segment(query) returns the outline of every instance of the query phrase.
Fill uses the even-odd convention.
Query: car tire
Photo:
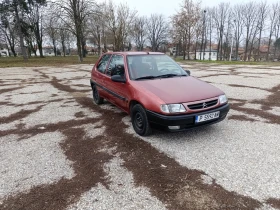
[[[152,132],[152,130],[149,123],[145,109],[139,104],[135,104],[137,105],[134,105],[131,111],[131,119],[133,127],[136,133],[140,135],[141,136],[147,136],[151,134]]]
[[[93,102],[97,105],[103,104],[104,100],[104,98],[100,97],[99,92],[96,86],[97,85],[93,85],[92,87],[93,95]]]

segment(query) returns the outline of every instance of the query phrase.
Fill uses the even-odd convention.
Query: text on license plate
[[[207,114],[196,116],[195,117],[195,122],[198,123],[214,119],[219,118],[220,112],[218,111],[219,112],[215,112]]]

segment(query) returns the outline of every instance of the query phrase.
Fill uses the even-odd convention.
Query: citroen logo
[[[204,101],[203,106],[203,108],[207,108],[207,105]]]

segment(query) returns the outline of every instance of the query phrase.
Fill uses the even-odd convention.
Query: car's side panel
[[[158,97],[152,93],[146,90],[142,87],[137,85],[138,81],[131,81],[129,82],[130,88],[129,87],[131,95],[130,101],[136,101],[142,105],[145,109],[160,113],[160,108],[159,104],[164,104],[164,101],[163,101]]]
[[[98,61],[95,66],[94,66],[92,70],[91,79],[97,87],[97,88],[99,92],[100,96],[107,99],[109,96],[108,97],[108,92],[103,89],[102,86],[104,86],[104,82],[105,74],[100,72],[97,68],[99,63],[100,63],[103,57],[103,56],[107,56],[107,55],[111,56],[112,55],[108,53],[101,56],[100,57]],[[109,62],[111,58],[110,58],[105,68],[105,72],[108,67]]]

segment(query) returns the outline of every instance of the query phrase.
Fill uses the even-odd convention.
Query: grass
[[[37,57],[32,57],[26,62],[24,62],[22,57],[0,57],[0,68],[15,67],[31,67],[52,66],[63,66],[68,65],[85,64],[89,64],[93,65],[97,60],[99,56],[87,56],[82,63],[78,61],[78,56],[65,56],[67,57],[59,56],[55,57],[50,56],[48,57],[43,58]],[[222,65],[261,65],[280,66],[280,62],[254,62],[232,61],[220,61],[198,60],[194,61],[194,60],[189,61],[187,60],[183,60],[182,57],[178,57],[174,60],[178,62],[190,63],[188,64],[195,63],[213,64]]]
[[[51,56],[42,58],[38,57],[33,57],[29,58],[27,62],[24,62],[23,58],[21,57],[0,57],[0,68],[15,67],[31,67],[52,66],[62,66],[66,65],[83,64],[92,64],[92,65],[97,61],[98,57],[96,56],[89,56],[85,58],[83,62],[79,62],[78,60],[78,56],[70,56],[62,57],[64,56],[59,56],[53,57],[55,56]]]
[[[247,62],[241,61],[218,61],[200,60],[183,60],[181,57],[177,58],[173,59],[178,62],[191,63],[198,63],[209,64],[226,65],[265,65],[276,66],[280,66],[280,62],[255,62],[251,61]]]

